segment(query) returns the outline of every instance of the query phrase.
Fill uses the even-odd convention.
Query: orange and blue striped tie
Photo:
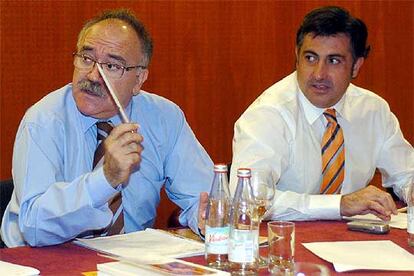
[[[322,183],[320,189],[320,194],[335,194],[340,192],[342,183],[343,183],[345,172],[345,152],[343,131],[337,121],[335,109],[328,109],[323,113],[328,121],[328,123],[323,136],[321,145],[322,161]]]

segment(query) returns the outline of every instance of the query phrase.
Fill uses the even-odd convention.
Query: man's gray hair
[[[80,46],[79,44],[85,33],[89,28],[98,23],[105,20],[111,19],[115,19],[120,20],[126,23],[132,27],[135,31],[141,43],[142,52],[143,56],[142,65],[146,67],[149,65],[152,55],[153,47],[152,40],[143,23],[138,20],[131,10],[125,9],[118,9],[114,10],[109,10],[105,11],[99,15],[87,21],[84,25],[78,36],[77,46],[79,51]]]

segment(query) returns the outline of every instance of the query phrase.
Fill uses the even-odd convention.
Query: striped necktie
[[[108,205],[113,214],[112,222],[104,231],[104,235],[111,235],[123,233],[124,223],[123,212],[122,199],[122,195],[119,191],[117,194],[108,201]],[[93,168],[97,165],[104,156],[105,153],[104,144],[103,142],[110,133],[114,127],[108,122],[97,122],[97,139],[98,145],[94,155]],[[103,231],[95,231],[95,235],[101,235]]]
[[[113,127],[109,122],[98,122],[96,123],[97,127],[97,147],[94,154],[93,166],[93,170],[99,162],[103,157],[105,152],[103,140],[104,141],[110,133],[112,131]]]
[[[339,193],[344,179],[345,171],[345,152],[343,131],[337,121],[335,109],[328,109],[323,113],[328,121],[328,123],[323,136],[321,145],[322,163],[322,183],[320,189],[320,194],[332,194]]]

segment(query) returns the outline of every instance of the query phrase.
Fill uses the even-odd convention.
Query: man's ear
[[[297,69],[298,66],[299,57],[300,51],[300,47],[299,49],[296,45],[295,50],[295,65]]]
[[[358,76],[360,68],[361,68],[364,62],[365,58],[361,57],[359,57],[354,64],[352,70],[352,76],[351,74],[352,79],[354,79]]]
[[[133,89],[133,94],[134,96],[138,95],[140,91],[142,86],[147,79],[148,75],[148,69],[139,69],[137,74],[136,77],[136,84]]]

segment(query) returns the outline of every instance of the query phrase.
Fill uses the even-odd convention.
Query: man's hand
[[[200,195],[199,200],[198,219],[198,228],[199,228],[202,235],[205,235],[205,227],[206,211],[208,203],[208,193],[206,192],[201,192]]]
[[[346,216],[361,215],[370,213],[375,215],[381,219],[388,222],[391,218],[391,214],[397,215],[397,211],[396,206],[390,194],[381,190],[374,186],[371,185],[364,188],[353,193],[342,196],[340,204],[340,211],[342,216]]]
[[[142,145],[143,137],[137,132],[138,126],[137,124],[125,123],[114,128],[104,142],[105,152],[103,168],[105,177],[112,186],[116,187],[121,183],[126,182],[134,168],[141,162],[141,153],[143,149]]]

